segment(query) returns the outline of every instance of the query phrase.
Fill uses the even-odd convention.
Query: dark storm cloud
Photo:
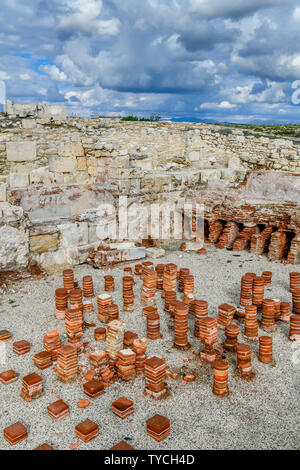
[[[0,80],[6,81],[8,97],[20,101],[38,101],[65,102],[71,112],[99,113],[103,114],[134,113],[148,114],[155,112],[168,116],[194,116],[202,118],[214,116],[218,119],[239,120],[271,115],[276,119],[294,117],[299,109],[292,106],[290,101],[292,81],[300,78],[300,1],[288,0],[129,0],[32,0],[28,3],[21,0],[2,0],[0,23]]]

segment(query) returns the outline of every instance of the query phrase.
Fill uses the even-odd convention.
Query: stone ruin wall
[[[217,242],[210,233],[220,223],[223,230],[229,222],[237,224],[235,228],[241,233],[245,227],[256,225],[258,233],[267,227],[286,233],[285,247],[278,256],[288,262],[299,263],[300,243],[299,237],[300,227],[300,144],[286,139],[257,138],[240,129],[205,124],[132,122],[100,118],[70,118],[62,120],[36,116],[22,117],[6,115],[0,118],[0,269],[20,269],[33,262],[49,272],[86,261],[99,245],[96,229],[97,224],[110,220],[105,204],[115,203],[120,195],[128,196],[130,203],[136,201],[151,202],[162,199],[176,202],[184,197],[204,203],[206,223],[205,228],[207,240]],[[127,260],[145,256],[145,249],[130,242],[110,245],[108,240],[107,248],[115,248],[112,259]],[[269,239],[265,251],[276,243]],[[250,238],[246,244],[248,250],[251,245]]]

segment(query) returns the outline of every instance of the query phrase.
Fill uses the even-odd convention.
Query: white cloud
[[[198,110],[199,109],[233,109],[237,107],[237,105],[229,102],[230,101],[223,101],[219,103],[211,102],[202,103],[199,108],[195,108]]]
[[[54,65],[46,65],[44,66],[40,66],[40,69],[46,73],[53,81],[58,82],[67,80],[67,75],[56,66]]]

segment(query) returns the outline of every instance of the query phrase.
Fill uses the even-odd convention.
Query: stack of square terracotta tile
[[[245,344],[239,343],[237,345],[237,357],[238,369],[242,377],[251,377],[253,374],[252,370],[251,355],[251,347]]]
[[[136,375],[140,375],[144,374],[144,365],[146,358],[146,354],[147,342],[146,338],[136,338],[138,339],[134,339],[133,343],[132,348],[136,355],[136,361],[135,365],[136,369]]]
[[[172,291],[176,292],[177,278],[177,265],[173,264],[174,263],[170,263],[165,265],[165,267],[163,279],[163,290],[166,291]]]
[[[93,302],[92,302],[91,298],[88,298],[88,301],[87,299],[83,300],[82,305],[82,309],[83,313],[86,313],[94,310]]]
[[[261,255],[267,250],[272,233],[273,230],[272,227],[267,227],[260,233],[252,234],[250,246],[250,251],[251,253],[256,255],[257,256]]]
[[[146,421],[147,433],[148,434],[157,441],[160,442],[166,438],[170,433],[170,420],[162,415],[156,414],[151,418]]]
[[[214,361],[213,366],[214,384],[213,382],[213,393],[219,396],[223,396],[223,397],[228,395],[228,375],[229,365],[227,361],[220,359],[218,359]]]
[[[75,288],[71,290],[69,294],[70,304],[72,306],[76,306],[80,309],[83,310],[83,293],[81,289],[79,288]]]
[[[107,308],[112,304],[112,299],[111,295],[105,293],[100,295],[97,298],[98,318],[99,321],[106,323],[108,320]]]
[[[67,289],[63,288],[57,288],[55,292],[56,312],[56,318],[59,319],[64,319],[65,317],[65,312],[68,306],[68,293]]]
[[[57,353],[58,351],[61,347],[61,339],[57,330],[55,330],[47,332],[43,339],[43,343],[45,351],[49,352],[51,355],[52,361],[56,361],[57,359]]]
[[[252,304],[257,306],[258,310],[260,309],[263,301],[264,295],[264,278],[261,276],[256,276],[253,280],[252,302]]]
[[[262,329],[268,332],[274,332],[275,330],[275,304],[273,299],[263,299],[262,306],[261,325]]]
[[[105,284],[104,289],[106,292],[110,292],[114,291],[114,277],[110,275],[106,275],[105,277],[104,275],[104,280]]]
[[[122,349],[123,345],[124,333],[125,332],[124,323],[118,320],[114,320],[108,323],[106,338],[106,349],[107,353],[111,359],[116,359],[118,351]]]
[[[150,314],[157,314],[157,307],[153,306],[146,306],[148,307],[143,307],[142,312],[144,320],[145,319],[147,319],[147,316]]]
[[[31,401],[32,398],[36,398],[40,396],[43,391],[42,378],[35,372],[28,375],[23,378],[22,383],[21,396],[27,401]]]
[[[233,222],[227,222],[221,235],[216,245],[218,248],[222,249],[231,247],[239,234],[239,228],[237,223]]]
[[[0,330],[0,342],[6,342],[10,340],[11,340],[12,337],[10,332],[7,330]]]
[[[58,377],[61,381],[66,382],[72,381],[77,377],[78,361],[77,351],[76,348],[70,345],[66,345],[58,350],[57,363],[57,369]]]
[[[241,281],[241,285],[240,304],[241,306],[252,305],[253,286],[253,282],[256,276],[256,274],[252,273],[247,273],[243,276],[242,277]]]
[[[138,334],[134,332],[130,331],[125,331],[124,336],[123,343],[124,349],[128,348],[132,348],[133,343],[134,339],[136,339],[138,338]]]
[[[209,223],[209,242],[215,244],[218,240],[223,230],[223,223],[218,220],[216,220]]]
[[[99,435],[99,426],[95,423],[88,419],[86,420],[75,427],[76,436],[80,438],[82,441],[86,443],[95,438]]]
[[[272,284],[272,272],[270,271],[264,271],[262,274],[263,279],[264,277],[264,282],[265,286],[271,286]]]
[[[287,241],[287,237],[285,232],[279,230],[273,233],[272,234],[271,239],[269,247],[268,256],[269,260],[272,261],[281,260],[283,257],[285,253]]]
[[[208,302],[204,300],[194,300],[193,304],[194,306],[194,314],[195,318],[194,331],[194,335],[196,338],[200,338],[200,326],[203,319],[204,318],[208,316]]]
[[[83,335],[83,314],[81,309],[76,305],[71,305],[70,309],[66,309],[65,322],[65,327],[68,340],[67,339],[68,343],[79,349],[82,347],[81,339]]]
[[[13,345],[13,352],[20,356],[23,355],[27,354],[30,350],[30,344],[29,342],[25,340],[20,340],[22,341],[14,342]]]
[[[167,390],[166,389],[165,378],[166,380],[166,364],[164,360],[155,356],[145,360],[145,374],[146,386],[145,391],[150,395],[155,398],[159,398],[165,394]]]
[[[289,340],[292,341],[296,341],[298,344],[300,341],[300,316],[298,315],[291,315],[290,319],[290,323]]]
[[[290,310],[290,303],[286,302],[281,302],[280,305],[280,320],[283,322],[287,322],[287,324],[290,320],[291,313]]]
[[[186,304],[190,304],[194,298],[194,276],[192,275],[186,275],[184,279],[184,301]]]
[[[83,384],[83,390],[85,394],[86,395],[91,398],[94,399],[104,394],[104,384],[99,382],[98,380],[91,380]]]
[[[224,330],[228,325],[232,323],[234,317],[235,311],[236,310],[234,306],[224,303],[218,307],[218,315],[217,322],[219,327]]]
[[[48,414],[51,418],[54,421],[58,421],[65,417],[69,415],[69,406],[62,400],[60,399],[48,406],[47,407]]]
[[[133,312],[134,310],[134,302],[133,281],[133,277],[131,276],[124,276],[123,279],[123,308],[124,312]]]
[[[7,427],[3,430],[3,435],[6,441],[7,441],[12,445],[14,445],[28,437],[27,429],[22,423],[18,422],[15,423]]]
[[[95,341],[105,341],[106,337],[106,328],[103,327],[99,327],[94,330],[94,337]]]
[[[119,318],[119,310],[118,305],[114,304],[110,304],[106,309],[106,312],[108,319],[107,321],[109,322],[113,320],[118,320]]]
[[[188,342],[188,306],[183,302],[177,301],[174,305],[174,347],[178,349],[186,349],[190,346]]]
[[[257,311],[257,307],[254,305],[249,305],[245,307],[245,327],[244,334],[245,338],[249,339],[250,340],[257,340],[258,338],[258,330]]]
[[[213,346],[218,340],[217,319],[209,317],[206,317],[201,320],[200,329],[200,340],[203,345],[204,343],[205,349],[200,354],[201,359],[209,362],[213,362],[216,358],[216,352],[213,347]]]
[[[51,353],[46,351],[42,351],[42,352],[36,354],[32,357],[33,363],[34,361],[35,366],[42,370],[52,366],[52,358]]]
[[[8,385],[18,380],[19,374],[14,371],[14,370],[11,369],[0,373],[0,382],[5,385]]]
[[[159,339],[161,338],[160,327],[160,317],[158,313],[151,313],[146,316],[147,323],[147,338],[153,340]]]
[[[238,340],[238,336],[240,332],[240,329],[238,325],[234,323],[232,323],[226,327],[225,332],[226,338],[224,343],[224,347],[226,350],[235,352],[237,347]]]
[[[141,298],[142,303],[149,305],[153,304],[155,302],[155,298],[157,282],[157,273],[154,269],[148,268],[144,268],[142,277],[143,283],[142,289]]]
[[[114,380],[114,361],[110,360],[110,359],[106,351],[101,350],[97,350],[89,355],[89,359],[92,367],[93,367],[98,378],[106,383],[110,382]]]
[[[181,268],[179,271],[178,284],[178,288],[179,292],[184,292],[184,281],[185,277],[189,275],[190,274],[190,270],[187,268]]]
[[[116,415],[122,419],[124,419],[128,416],[132,414],[134,412],[133,405],[133,401],[130,400],[125,397],[121,397],[113,402],[112,405],[112,412]]]
[[[272,362],[273,357],[272,356],[272,337],[266,336],[260,336],[259,339],[259,361],[263,363],[268,363]]]
[[[244,227],[242,231],[241,231],[236,239],[233,244],[233,251],[237,252],[238,251],[246,250],[248,247],[250,243],[252,235],[255,234],[256,230],[256,223],[255,225]]]
[[[63,271],[63,284],[65,289],[69,292],[74,288],[74,273],[72,269],[67,269]]]
[[[91,275],[88,275],[83,277],[83,282],[82,280],[83,286],[83,294],[85,298],[95,297],[94,296],[94,290],[93,283],[93,279]]]
[[[117,372],[118,375],[121,379],[126,381],[135,377],[135,370],[136,354],[130,349],[121,349],[117,354],[116,368]]]
[[[157,264],[155,268],[155,269],[157,273],[157,290],[163,290],[163,277],[165,266],[165,264]]]
[[[111,447],[109,450],[113,450],[113,451],[117,450],[118,451],[131,450],[135,450],[135,448],[129,444],[124,440],[121,441]]]

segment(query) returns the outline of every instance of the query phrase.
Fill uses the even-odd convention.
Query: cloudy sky
[[[300,122],[300,91],[300,28],[300,0],[50,0],[1,0],[0,29],[0,80],[5,81],[8,99],[18,102],[39,102],[44,101],[66,104],[70,115],[123,115],[134,114],[146,116],[155,113],[167,118],[185,118],[237,122]],[[299,100],[293,105],[292,93]]]

